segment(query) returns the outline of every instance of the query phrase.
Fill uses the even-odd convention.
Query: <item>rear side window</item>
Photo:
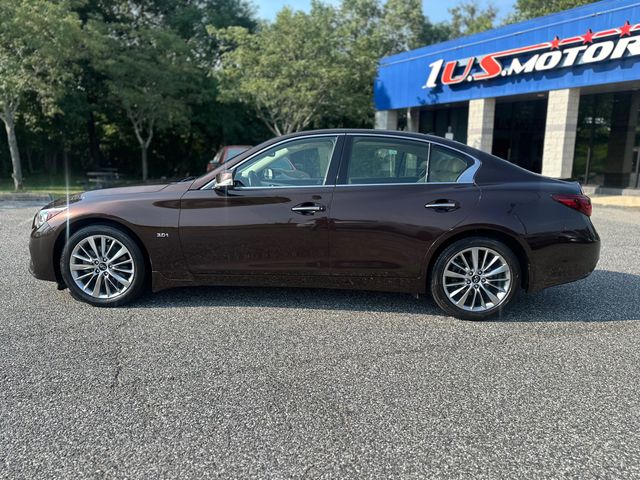
[[[462,173],[472,165],[472,160],[460,153],[448,148],[433,144],[401,139],[366,137],[354,137],[352,141],[346,176],[343,183],[356,185],[399,184],[456,182]]]
[[[346,183],[351,184],[415,183],[420,182],[425,182],[429,151],[428,143],[383,138],[367,137],[353,137],[347,172]]]

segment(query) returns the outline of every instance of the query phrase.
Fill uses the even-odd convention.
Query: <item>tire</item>
[[[143,253],[135,241],[128,235],[116,228],[105,225],[93,225],[84,228],[73,234],[64,247],[60,261],[60,271],[72,297],[80,301],[99,307],[115,307],[123,305],[135,299],[142,293],[145,283],[146,266]]]
[[[446,247],[436,259],[429,280],[431,293],[438,306],[448,314],[459,319],[480,321],[487,319],[501,312],[512,300],[520,288],[521,282],[520,263],[510,248],[501,242],[491,238],[478,236],[459,240]]]

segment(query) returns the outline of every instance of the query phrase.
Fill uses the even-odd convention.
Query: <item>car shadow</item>
[[[531,294],[520,295],[497,321],[516,322],[520,321],[557,322],[602,322],[640,320],[640,275],[604,270],[595,270],[590,276],[585,279],[572,283],[554,287]]]
[[[442,316],[442,312],[428,294],[418,299],[406,294],[337,290],[297,288],[221,287],[186,287],[168,290],[145,296],[130,306],[134,308],[187,308],[191,307],[276,308],[331,310],[429,315]],[[587,278],[577,282],[552,288],[531,294],[521,293],[505,311],[493,318],[493,322],[599,322],[640,320],[640,275],[603,270],[596,270]]]

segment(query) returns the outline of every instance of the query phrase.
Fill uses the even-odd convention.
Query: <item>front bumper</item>
[[[54,258],[56,238],[57,231],[52,228],[49,224],[45,223],[38,229],[31,232],[29,245],[30,257],[29,270],[32,275],[39,280],[52,281],[58,281],[56,267],[54,263]]]

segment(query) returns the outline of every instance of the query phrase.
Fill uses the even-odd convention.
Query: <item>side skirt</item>
[[[156,292],[174,287],[197,286],[244,286],[267,287],[288,287],[339,289],[396,292],[415,294],[425,293],[426,285],[424,279],[381,277],[357,277],[318,275],[269,275],[265,274],[243,275],[195,275],[190,279],[169,279],[159,272],[153,271],[152,276],[152,290]]]

